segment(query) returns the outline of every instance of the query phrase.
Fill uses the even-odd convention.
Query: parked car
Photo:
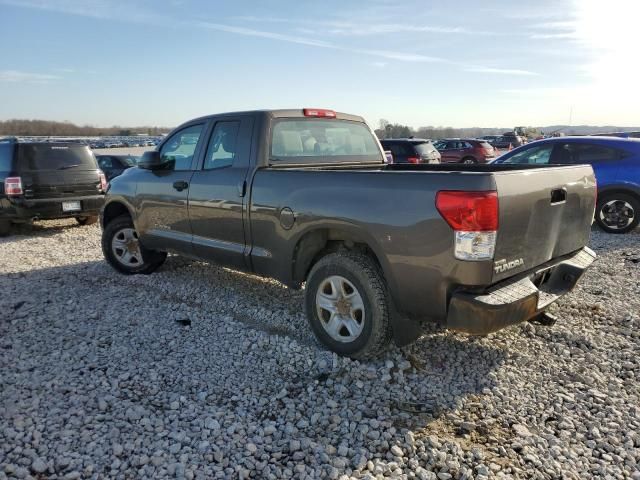
[[[334,352],[359,358],[373,356],[385,348],[392,337],[403,346],[422,335],[422,321],[438,322],[451,329],[482,335],[531,318],[544,319],[546,307],[571,289],[596,256],[587,246],[595,202],[595,180],[591,166],[477,165],[385,164],[382,147],[362,118],[328,110],[302,109],[228,113],[194,119],[176,128],[154,151],[145,153],[137,167],[111,181],[102,218],[102,250],[109,265],[125,274],[150,274],[164,262],[169,250],[278,280],[292,288],[305,287],[306,315],[317,338]],[[570,202],[571,208],[557,207],[560,201]]]
[[[104,202],[104,192],[106,188],[106,177],[99,169],[94,156],[88,146],[77,144],[23,142],[17,138],[0,138],[0,235],[8,235],[12,223],[21,223],[41,219],[53,219],[74,217],[80,225],[89,225],[97,222],[100,209]]]
[[[608,137],[585,136],[581,137],[562,137],[540,140],[514,150],[498,158],[494,163],[536,164],[540,165],[557,164],[591,164],[595,172],[598,188],[598,200],[595,213],[595,220],[604,231],[611,233],[625,233],[634,229],[640,221],[640,140]]]
[[[123,173],[123,171],[136,165],[136,158],[128,155],[96,155],[96,159],[99,167],[104,173],[108,181]]]
[[[434,143],[441,155],[441,163],[462,163],[467,164],[486,163],[494,159],[496,155],[493,147],[487,142],[483,140],[471,139],[444,139]]]
[[[640,138],[640,131],[631,131],[629,132],[620,132],[602,133],[592,134],[592,136],[611,136],[623,138]]]
[[[404,139],[385,139],[380,141],[385,151],[390,151],[392,155],[393,163],[410,163],[414,164],[425,163],[440,163],[441,158],[440,154],[431,141],[427,139],[414,139],[416,138]]]
[[[516,148],[525,144],[524,140],[520,137],[514,133],[507,132],[493,141],[493,147],[501,149],[512,148]]]
[[[499,138],[502,137],[499,135],[486,135],[482,137],[481,136],[481,140],[484,140],[491,145],[494,146],[494,142]]]

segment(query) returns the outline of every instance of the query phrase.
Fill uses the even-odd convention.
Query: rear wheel
[[[81,216],[75,217],[76,220],[78,224],[83,226],[92,225],[98,222],[99,217],[94,215],[95,216]]]
[[[128,215],[118,216],[105,227],[102,237],[102,246],[104,257],[112,267],[124,274],[150,274],[163,264],[167,255],[165,252],[160,252],[146,249],[140,244],[137,233],[131,219]]]
[[[463,159],[461,163],[466,164],[474,164],[478,162],[472,157],[467,157]]]
[[[316,336],[325,346],[336,353],[354,358],[367,358],[377,356],[387,348],[391,339],[390,304],[385,282],[378,266],[368,255],[346,251],[329,254],[318,261],[313,267],[307,279],[305,291],[305,303],[307,317]]]
[[[595,216],[596,221],[601,228],[606,232],[611,233],[625,233],[634,229],[638,224],[640,220],[640,202],[636,197],[623,193],[614,193],[605,195],[598,199]]]
[[[10,220],[0,220],[0,237],[9,235],[11,230],[11,224]]]

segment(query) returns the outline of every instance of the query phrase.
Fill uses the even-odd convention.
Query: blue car
[[[595,220],[604,231],[611,233],[625,233],[634,229],[640,221],[640,139],[609,137],[577,136],[575,137],[562,137],[546,139],[530,143],[509,152],[496,159],[493,163],[536,164],[591,164],[594,170],[598,186],[598,198],[595,215]]]

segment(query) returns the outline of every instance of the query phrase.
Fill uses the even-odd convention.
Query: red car
[[[470,139],[443,139],[434,143],[434,145],[441,155],[441,163],[463,163],[467,164],[488,163],[496,157],[495,149],[486,140]]]

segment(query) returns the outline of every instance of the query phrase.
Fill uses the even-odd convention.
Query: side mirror
[[[162,160],[158,151],[153,150],[145,152],[140,159],[137,164],[138,168],[152,170],[162,168],[163,164]]]

